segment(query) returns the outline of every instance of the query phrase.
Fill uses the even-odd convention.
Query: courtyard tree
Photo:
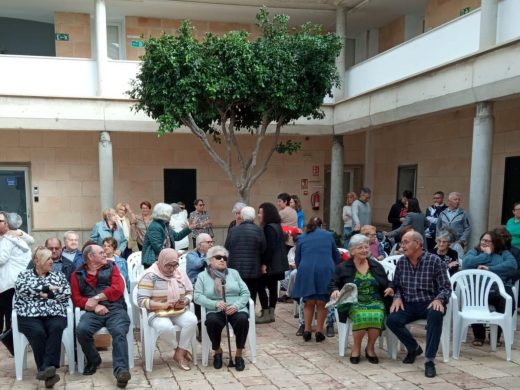
[[[214,161],[224,170],[244,201],[248,202],[252,186],[267,169],[270,160],[275,152],[292,154],[302,146],[290,140],[280,142],[282,127],[301,117],[322,119],[324,114],[320,107],[324,98],[340,83],[334,62],[341,49],[340,38],[334,34],[323,32],[321,26],[307,23],[294,30],[288,27],[288,17],[284,15],[271,16],[264,6],[257,15],[257,24],[261,33],[258,38],[252,40],[246,31],[232,31],[220,36],[207,33],[202,41],[195,39],[191,22],[184,21],[175,36],[163,34],[160,38],[150,38],[145,44],[145,52],[140,69],[128,95],[137,101],[133,109],[144,112],[159,123],[158,134],[163,135],[185,126],[197,137]],[[238,132],[247,132],[254,138],[253,147],[244,148],[237,139]]]

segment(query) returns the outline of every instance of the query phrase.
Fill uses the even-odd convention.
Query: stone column
[[[110,133],[107,131],[101,131],[98,148],[99,163],[100,197],[101,210],[114,207],[113,163],[112,143],[110,137]]]
[[[479,49],[483,50],[492,47],[496,44],[497,19],[498,5],[498,0],[481,0],[481,8],[480,31],[480,36]]]
[[[345,8],[341,7],[336,9],[336,33],[341,39],[342,48],[339,55],[336,59],[336,67],[340,77],[341,85],[339,88],[335,88],[334,93],[334,99],[336,102],[340,100],[344,97],[344,89],[346,65],[345,66],[346,40],[346,13]]]
[[[341,235],[343,230],[342,213],[343,201],[344,197],[343,190],[343,185],[344,169],[343,136],[339,135],[335,135],[333,140],[331,158],[331,170],[330,213],[330,229]]]
[[[488,225],[490,194],[492,153],[494,127],[493,104],[489,102],[478,102],[476,108],[476,115],[474,119],[473,130],[472,153],[470,179],[469,215],[471,224],[471,236],[469,242],[469,248],[473,247],[478,244],[479,236],[488,229]]]
[[[364,171],[364,175],[363,186],[369,188],[373,191],[374,177],[374,158],[375,154],[374,147],[373,130],[369,129],[365,131],[365,148]]]
[[[96,52],[97,87],[97,96],[104,96],[105,92],[106,69],[107,65],[107,34],[106,11],[106,0],[95,0],[95,30]]]

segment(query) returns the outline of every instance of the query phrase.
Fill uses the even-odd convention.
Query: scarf
[[[223,295],[223,285],[222,281],[224,280],[225,281],[228,274],[228,272],[227,268],[223,271],[219,271],[215,269],[210,266],[208,266],[207,271],[210,276],[214,281],[215,287],[215,293],[217,297],[222,297]]]

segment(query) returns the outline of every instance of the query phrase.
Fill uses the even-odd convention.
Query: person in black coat
[[[399,228],[403,222],[406,215],[407,207],[407,201],[413,197],[413,193],[406,189],[403,193],[401,198],[397,200],[395,204],[391,208],[388,215],[388,222],[392,224],[392,230]]]
[[[274,314],[278,296],[277,293],[278,281],[284,279],[285,273],[289,268],[288,260],[285,247],[285,238],[281,226],[281,218],[275,205],[271,203],[264,203],[259,206],[258,213],[258,220],[263,229],[266,241],[266,249],[262,256],[261,267],[261,271],[262,275],[260,279],[258,294],[262,308],[261,315],[256,318],[256,323],[268,323],[276,321]],[[269,297],[266,290],[266,289],[269,291]]]
[[[385,291],[388,287],[387,275],[382,265],[370,257],[369,242],[368,238],[360,234],[352,237],[349,243],[349,249],[352,259],[343,263],[337,267],[329,288],[331,299],[337,300],[340,291],[346,283],[352,283],[357,286],[358,296],[358,302],[353,304],[345,311],[339,310],[339,322],[346,322],[348,316],[352,320],[353,345],[350,360],[354,364],[360,363],[361,343],[366,333],[368,338],[365,354],[369,362],[375,364],[379,362],[378,358],[375,354],[375,343],[384,327],[384,318],[391,304],[391,297],[385,297]]]
[[[255,212],[255,208],[247,206],[241,210],[241,217],[243,221],[237,226],[233,227],[226,238],[225,247],[229,252],[228,267],[235,269],[239,272],[240,276],[249,288],[251,299],[255,302],[258,289],[258,285],[261,274],[261,257],[265,250],[266,243],[263,231],[261,228],[254,224]]]

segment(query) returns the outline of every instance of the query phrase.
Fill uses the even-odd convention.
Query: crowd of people
[[[370,188],[362,188],[359,195],[348,192],[343,210],[344,230],[340,249],[332,232],[325,230],[321,219],[313,216],[306,221],[298,197],[284,193],[278,195],[276,203],[264,202],[257,209],[238,201],[232,208],[233,217],[223,245],[215,245],[213,224],[202,199],[194,200],[195,211],[188,215],[183,202],[173,204],[141,202],[138,217],[124,201],[102,212],[102,220],[94,225],[88,241],[80,248],[79,234],[67,231],[62,239],[51,237],[31,252],[35,239],[19,229],[22,221],[16,213],[0,212],[0,341],[14,354],[11,325],[11,308],[16,309],[19,331],[26,336],[33,350],[38,379],[49,389],[59,381],[60,341],[65,328],[68,303],[84,311],[75,330],[76,336],[86,360],[83,375],[93,375],[102,361],[94,342],[94,334],[104,326],[112,336],[112,364],[117,386],[124,389],[130,379],[127,333],[131,323],[126,307],[125,294],[131,294],[127,258],[136,250],[141,251],[142,273],[136,287],[137,304],[148,311],[148,322],[172,348],[173,360],[180,370],[190,371],[193,358],[190,349],[194,336],[200,341],[204,325],[213,350],[213,367],[219,370],[223,364],[221,335],[224,328],[233,327],[236,346],[234,365],[238,371],[245,370],[243,352],[249,329],[249,311],[254,309],[258,295],[260,310],[255,324],[274,323],[277,303],[296,301],[300,305],[297,335],[307,342],[312,339],[315,318],[314,338],[317,343],[334,336],[334,305],[326,305],[339,299],[345,289],[356,290],[355,301],[337,306],[339,321],[351,320],[353,340],[350,363],[360,364],[362,343],[366,335],[365,358],[372,364],[379,363],[374,344],[385,327],[391,330],[408,350],[403,363],[412,364],[424,351],[405,325],[417,319],[426,319],[425,376],[436,376],[435,359],[441,335],[443,318],[451,293],[450,275],[465,269],[481,269],[496,273],[503,282],[507,293],[513,297],[512,286],[520,277],[520,203],[513,204],[513,216],[505,226],[483,233],[476,248],[467,248],[471,228],[469,215],[460,207],[461,197],[457,192],[449,193],[446,206],[442,190],[435,192],[431,206],[423,214],[411,191],[405,191],[389,211],[388,222],[393,226],[389,232],[379,232],[371,223]],[[389,279],[381,261],[389,254],[402,255]],[[486,337],[486,329],[477,323],[473,328],[475,346],[482,346]],[[500,313],[505,311],[504,298],[492,291],[490,301]],[[179,254],[185,251],[186,269],[180,267]],[[205,324],[201,323],[201,307],[206,311]],[[287,293],[279,297],[279,285]],[[188,251],[190,237],[193,249]]]

